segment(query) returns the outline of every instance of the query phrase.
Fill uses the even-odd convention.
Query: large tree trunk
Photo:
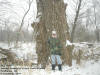
[[[38,15],[36,16],[40,17],[40,22],[38,23],[33,23],[32,26],[34,29],[36,37],[36,46],[38,57],[38,63],[43,65],[45,68],[48,58],[50,52],[47,46],[47,39],[50,37],[51,33],[52,30],[56,30],[57,32],[58,38],[60,39],[63,46],[63,50],[62,51],[63,55],[62,57],[66,63],[67,59],[67,57],[66,53],[67,55],[66,44],[66,39],[70,40],[68,26],[66,18],[66,12],[65,14],[66,6],[68,5],[64,4],[63,0],[37,0],[37,3]]]

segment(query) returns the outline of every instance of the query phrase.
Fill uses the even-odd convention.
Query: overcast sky
[[[0,15],[0,20],[6,21],[4,20],[12,22],[19,24],[18,26],[20,26],[21,21],[25,13],[28,9],[28,0],[0,0],[0,12],[1,10]],[[36,16],[37,12],[36,4],[36,0],[33,0],[30,11],[29,12],[25,18],[24,22],[24,26],[27,26],[29,21],[30,25],[34,20]],[[1,23],[2,27],[5,27],[2,25]],[[13,26],[11,25],[10,25],[11,27]],[[30,28],[31,30],[31,27]]]
[[[20,27],[21,20],[24,15],[25,11],[27,11],[28,7],[28,0],[0,0],[0,12],[1,10],[0,15],[0,20],[4,20],[5,22],[5,18],[8,22],[10,21],[18,24],[19,25],[15,26],[15,30],[17,27]],[[64,0],[64,2],[68,4],[68,6],[66,10],[66,12],[68,23],[71,23],[69,22],[75,20],[73,19],[75,16],[76,8],[77,0]],[[28,26],[28,21],[30,25],[29,30],[32,30],[31,25],[31,24],[35,19],[37,12],[37,7],[36,9],[37,4],[36,6],[36,0],[33,0],[33,2],[31,6],[31,9],[25,18],[24,23],[24,27],[27,26]],[[93,0],[83,0],[85,1],[82,3],[86,3],[85,7],[84,5],[82,11],[80,12],[83,12],[87,10],[87,8],[90,8],[92,6],[91,1]],[[14,26],[10,24],[9,25],[9,26],[13,27],[14,30]]]

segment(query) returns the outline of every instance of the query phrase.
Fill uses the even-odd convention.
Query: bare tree
[[[22,31],[21,32],[22,27],[24,24],[25,17],[26,17],[30,10],[32,2],[34,1],[32,0],[28,0],[28,8],[25,12],[22,18],[20,27],[17,33],[16,45],[16,47],[19,40],[19,36],[22,32],[23,37],[24,35]],[[25,41],[24,40],[24,42],[25,42]]]
[[[22,19],[21,24],[19,31],[20,31],[24,23],[24,20],[30,10],[32,2],[33,2],[33,0],[29,0],[27,12],[26,10],[25,12]]]
[[[76,15],[74,21],[73,28],[72,26],[71,38],[71,42],[73,42],[73,40],[74,36],[77,23],[77,22],[79,15],[82,2],[82,0],[79,0],[79,2],[78,7],[76,11]]]
[[[93,5],[94,13],[94,23],[96,27],[95,31],[97,40],[98,43],[99,41],[99,37],[100,39],[99,34],[99,30],[97,24],[97,20],[96,7],[96,2],[95,4],[94,0],[93,1]]]

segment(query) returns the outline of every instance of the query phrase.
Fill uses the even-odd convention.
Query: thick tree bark
[[[36,15],[40,17],[40,22],[38,23],[33,23],[32,26],[34,29],[36,36],[36,46],[38,57],[38,63],[43,65],[45,68],[46,62],[47,64],[48,57],[50,52],[47,45],[47,39],[51,36],[51,32],[52,30],[56,30],[57,32],[58,37],[61,41],[61,43],[63,47],[62,53],[63,53],[62,57],[65,62],[67,61],[67,57],[66,56],[67,52],[66,47],[66,39],[70,40],[68,39],[70,39],[69,35],[68,26],[66,19],[66,14],[65,12],[66,8],[66,4],[64,4],[63,0],[39,0],[37,1],[38,15]]]
[[[66,61],[67,59],[66,63],[70,66],[72,66],[72,53],[74,46],[75,45],[69,45],[66,47],[67,53],[67,57]]]

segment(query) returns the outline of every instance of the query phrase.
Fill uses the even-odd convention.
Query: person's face
[[[52,34],[52,37],[55,38],[57,37],[57,34]]]

